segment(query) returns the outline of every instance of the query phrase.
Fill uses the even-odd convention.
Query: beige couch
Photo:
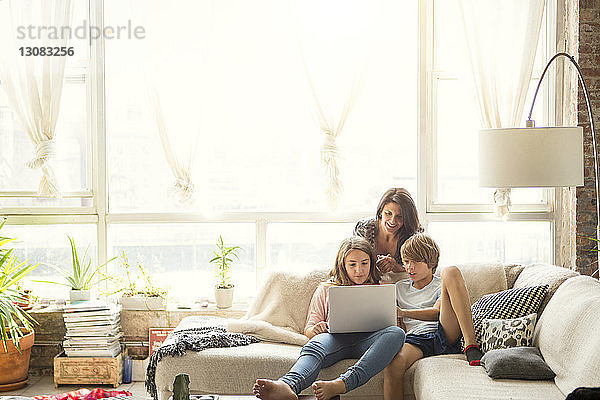
[[[542,311],[537,324],[534,340],[548,364],[557,375],[553,381],[491,380],[482,367],[469,367],[463,355],[436,356],[417,361],[407,372],[404,379],[405,399],[562,399],[577,386],[600,386],[600,283],[595,279],[577,274],[569,270],[545,264],[536,264],[527,266],[494,264],[473,264],[459,266],[466,281],[472,303],[483,295],[511,288],[547,284],[551,287],[541,307]],[[299,355],[300,346],[263,342],[235,348],[210,349],[200,352],[189,352],[181,357],[164,357],[157,365],[156,382],[161,400],[166,400],[170,396],[175,375],[185,373],[190,375],[190,389],[192,393],[249,394],[256,378],[278,378],[290,369]],[[344,396],[352,399],[382,397],[383,377],[381,372],[363,386]],[[321,371],[318,379],[334,379],[352,364],[354,360],[345,360]],[[194,323],[192,318],[179,324],[181,329]],[[302,393],[311,394],[310,388]]]

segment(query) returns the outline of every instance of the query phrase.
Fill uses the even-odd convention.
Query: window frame
[[[428,0],[420,3],[421,35],[420,43],[419,88],[420,109],[419,130],[420,138],[418,178],[418,208],[426,230],[429,222],[448,221],[481,222],[499,220],[494,214],[494,204],[452,203],[437,202],[437,118],[436,102],[438,81],[448,79],[458,79],[453,73],[434,69],[434,55],[435,41],[434,22],[435,2],[444,0]],[[506,220],[511,221],[550,221],[553,253],[552,262],[556,262],[558,257],[556,225],[560,222],[556,210],[561,210],[561,198],[557,189],[544,189],[544,204],[514,204]],[[561,19],[556,0],[546,2],[545,15],[545,22],[542,26],[543,47],[545,55],[556,53],[556,40],[559,27],[557,22]],[[557,98],[560,94],[554,95],[556,87],[561,87],[562,77],[558,75],[556,80],[548,79],[544,82],[542,96],[538,101],[543,101],[543,109],[547,121],[556,121],[556,104],[560,104]],[[537,81],[542,71],[534,69],[532,76],[532,81]]]
[[[9,225],[30,225],[95,223],[97,227],[97,244],[99,265],[108,260],[108,229],[111,224],[151,223],[250,222],[255,223],[256,241],[256,280],[258,288],[268,266],[268,249],[267,232],[270,223],[290,222],[295,223],[327,222],[332,223],[349,223],[373,215],[372,211],[348,213],[294,212],[234,212],[208,216],[195,213],[117,213],[109,211],[105,86],[104,40],[90,40],[90,63],[83,78],[86,84],[87,99],[88,153],[88,177],[91,187],[89,191],[65,193],[64,197],[92,197],[94,207],[84,208],[0,208]],[[425,229],[430,222],[445,221],[456,221],[473,222],[498,220],[492,215],[492,204],[448,204],[434,203],[436,186],[435,116],[434,112],[436,80],[448,76],[433,70],[434,34],[434,5],[436,0],[419,1],[418,12],[419,17],[418,48],[417,118],[417,208]],[[556,211],[561,209],[559,191],[549,189],[546,205],[515,205],[508,217],[508,221],[550,221],[554,263],[557,258],[556,240],[559,217]],[[556,0],[551,0],[546,5],[546,24],[543,28],[546,36],[546,50],[549,55],[556,50],[556,41],[562,10],[557,10]],[[90,25],[104,26],[104,0],[88,0]],[[549,122],[556,120],[555,104],[560,104],[559,100],[546,95],[542,98]],[[556,81],[548,79],[548,93],[555,93],[554,87],[561,88],[562,76],[558,75]],[[1,192],[0,196],[26,195],[30,197],[37,197],[31,192]],[[534,71],[534,76],[540,75],[538,71]]]

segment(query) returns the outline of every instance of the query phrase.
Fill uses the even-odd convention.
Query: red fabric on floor
[[[132,396],[132,393],[128,391],[120,391],[116,390],[106,391],[100,388],[98,388],[91,390],[83,388],[76,391],[68,392],[60,394],[52,395],[42,395],[33,397],[34,399],[39,400],[94,400],[101,399],[109,397],[117,397]]]

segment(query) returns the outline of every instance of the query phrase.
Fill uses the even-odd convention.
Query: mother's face
[[[402,209],[398,204],[393,202],[389,202],[383,207],[381,215],[380,224],[380,228],[386,231],[387,233],[392,234],[396,233],[403,225],[403,220]]]

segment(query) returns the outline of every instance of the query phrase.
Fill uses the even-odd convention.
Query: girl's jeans
[[[397,326],[391,326],[376,332],[335,334],[325,333],[315,335],[302,349],[299,358],[290,371],[280,379],[291,387],[297,395],[315,381],[320,370],[330,366],[343,359],[360,359],[344,373],[339,377],[345,382],[346,393],[364,384],[372,377],[384,369],[392,360],[403,346],[405,338],[405,332]]]

